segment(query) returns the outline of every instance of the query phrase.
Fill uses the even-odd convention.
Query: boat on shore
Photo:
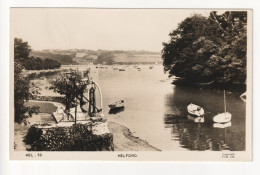
[[[108,105],[111,109],[121,108],[124,107],[124,100],[120,100],[120,101],[115,102]]]
[[[198,116],[199,117],[203,115],[204,115],[204,109],[201,107],[197,105],[191,103],[191,104],[187,106],[188,113],[192,115]]]
[[[213,117],[213,121],[217,123],[225,123],[230,122],[232,117],[231,113],[227,112],[226,107],[226,106],[225,91],[224,89],[224,113],[217,114],[217,115]]]

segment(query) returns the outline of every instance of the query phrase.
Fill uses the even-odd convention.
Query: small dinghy
[[[204,109],[201,107],[197,105],[191,103],[191,104],[187,106],[188,113],[192,115],[198,116],[199,117],[203,115],[204,115]]]
[[[225,123],[230,122],[232,117],[231,113],[227,112],[226,110],[226,106],[225,93],[225,89],[224,91],[224,113],[217,114],[217,115],[213,117],[213,121],[217,123]]]
[[[118,101],[108,105],[111,109],[120,108],[124,107],[124,100],[119,100],[121,101]]]
[[[217,123],[225,123],[230,122],[232,117],[231,113],[227,112],[219,114],[215,116],[214,115],[213,121]]]

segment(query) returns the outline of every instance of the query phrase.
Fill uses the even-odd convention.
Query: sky
[[[11,8],[11,14],[10,33],[12,38],[16,37],[21,38],[29,43],[33,50],[52,49],[85,49],[96,50],[100,49],[107,50],[137,50],[162,51],[162,42],[169,42],[169,33],[173,30],[177,28],[178,24],[187,17],[195,13],[197,13],[208,16],[209,12],[204,10],[162,9],[98,9],[76,8]]]

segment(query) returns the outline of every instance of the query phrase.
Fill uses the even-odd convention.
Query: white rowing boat
[[[121,101],[118,101],[108,105],[111,109],[120,108],[124,107],[124,100],[119,100]]]
[[[204,109],[201,107],[197,105],[191,103],[191,104],[187,106],[187,111],[188,109],[189,114],[198,116],[199,117],[203,115],[204,115]]]

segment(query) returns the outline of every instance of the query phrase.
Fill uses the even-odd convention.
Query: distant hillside
[[[35,57],[39,57],[44,59],[49,58],[59,61],[62,64],[84,64],[95,63],[99,55],[100,55],[106,52],[109,52],[114,55],[114,63],[149,63],[162,62],[161,56],[161,52],[156,52],[140,50],[139,51],[133,50],[112,50],[114,51],[102,50],[101,49],[94,51],[96,50],[78,49],[71,49],[69,50],[51,50],[33,51],[30,55]]]
[[[44,59],[50,58],[49,59],[55,60],[64,65],[69,64],[76,64],[73,60],[74,55],[72,54],[68,55],[64,55],[55,53],[44,52],[40,51],[32,51],[30,54],[30,56],[37,57]]]

